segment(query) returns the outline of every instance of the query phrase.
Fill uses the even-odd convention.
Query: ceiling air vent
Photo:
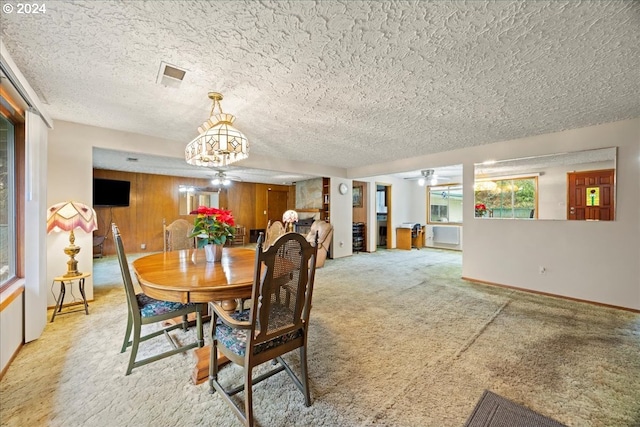
[[[181,69],[177,67],[166,63],[161,61],[160,67],[157,79],[157,83],[169,87],[179,87],[186,74],[186,70]]]

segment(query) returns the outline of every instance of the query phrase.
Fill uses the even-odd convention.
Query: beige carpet
[[[569,426],[640,426],[640,316],[628,312],[460,281],[460,253],[434,250],[358,253],[350,258],[331,260],[317,273],[310,337],[310,377],[313,405],[305,408],[302,396],[284,373],[255,386],[254,405],[259,426],[462,426],[486,389]],[[95,301],[90,304],[90,315],[75,313],[57,317],[53,324],[48,324],[42,337],[23,348],[0,383],[0,418],[2,426],[231,426],[240,425],[218,396],[208,394],[208,384],[193,386],[189,379],[193,364],[191,356],[178,355],[134,370],[130,376],[124,376],[128,355],[119,353],[126,322],[126,304],[116,260],[110,257],[95,262]],[[239,380],[237,368],[225,367],[224,377]],[[160,340],[151,345],[166,346],[166,341]],[[296,367],[297,354],[290,357]]]

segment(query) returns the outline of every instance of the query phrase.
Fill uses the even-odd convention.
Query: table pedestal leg
[[[193,354],[196,360],[196,364],[192,373],[192,380],[195,385],[200,384],[208,380],[209,374],[209,365],[211,349],[211,345],[207,345],[203,347],[195,349]],[[234,300],[224,300],[220,302],[221,307],[226,311],[234,311],[237,306],[237,302]],[[218,351],[218,366],[220,367],[230,361]]]
[[[211,349],[210,344],[194,350],[194,356],[197,361],[192,373],[192,380],[195,385],[201,384],[209,379],[209,364]],[[218,365],[219,367],[229,362],[229,361],[225,356],[218,352]]]

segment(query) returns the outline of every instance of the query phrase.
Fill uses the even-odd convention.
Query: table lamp
[[[288,232],[292,232],[294,227],[293,228],[293,223],[294,223],[298,221],[298,215],[296,211],[294,210],[288,210],[284,212],[283,217],[283,221],[286,225],[286,231]]]
[[[80,203],[71,201],[55,204],[48,209],[47,224],[47,233],[54,231],[70,231],[69,246],[64,249],[64,253],[70,257],[67,263],[67,273],[62,277],[74,277],[83,274],[77,270],[77,261],[75,257],[80,251],[80,247],[75,245],[74,229],[79,228],[89,233],[97,229],[96,218],[96,212],[90,207]]]

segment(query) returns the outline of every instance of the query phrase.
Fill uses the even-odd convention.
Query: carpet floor
[[[408,251],[384,250],[329,261],[317,271],[309,340],[309,369],[312,405],[305,408],[303,397],[284,372],[254,387],[254,407],[258,426],[408,426],[462,427],[486,389],[569,426],[586,427],[640,426],[640,315],[604,307],[461,281],[461,253],[428,249]],[[193,365],[192,355],[178,355],[135,369],[129,377],[124,375],[130,353],[119,354],[125,328],[127,309],[116,257],[106,257],[94,262],[94,297],[87,316],[80,312],[57,317],[54,323],[48,323],[41,338],[23,347],[0,383],[0,425],[5,426],[239,426],[230,409],[204,384],[194,386],[189,379]],[[220,379],[229,384],[242,381],[238,367],[226,366]],[[142,355],[169,345],[161,338],[141,345]],[[175,333],[179,341],[193,338],[194,331]],[[288,358],[296,370],[297,352]]]

